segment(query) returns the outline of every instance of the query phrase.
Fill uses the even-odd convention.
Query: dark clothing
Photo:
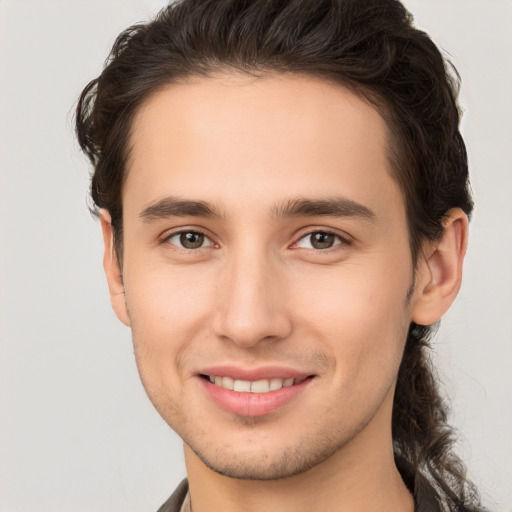
[[[431,487],[427,481],[428,488],[419,489],[419,492],[414,491],[415,512],[441,512],[442,510],[438,504],[434,494],[433,496]],[[158,512],[180,512],[183,501],[184,501],[188,491],[188,483],[186,479],[181,482],[172,495],[158,510]]]
[[[188,492],[188,482],[185,478],[178,486],[174,492],[168,500],[159,508],[157,512],[179,512],[181,508],[183,502]]]
[[[415,507],[415,512],[441,512],[444,510],[441,506],[438,500],[437,493],[427,479],[419,473],[415,474],[411,467],[403,460],[397,459],[396,462],[398,468],[406,485],[414,497]],[[156,512],[179,512],[188,492],[188,482],[186,479],[181,482],[172,495]]]

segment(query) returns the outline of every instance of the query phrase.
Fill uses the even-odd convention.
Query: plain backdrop
[[[79,152],[72,131],[72,112],[80,90],[98,73],[116,35],[128,25],[149,18],[164,2],[144,0],[0,0],[0,491],[0,512],[55,511],[122,512],[155,511],[185,474],[180,441],[155,412],[143,392],[134,363],[129,330],[121,325],[111,311],[101,265],[102,250],[99,224],[89,215],[86,205],[89,167]],[[463,132],[468,148],[476,206],[462,292],[444,321],[434,346],[443,384],[453,403],[453,423],[463,435],[458,447],[491,510],[512,512],[512,200],[512,0],[406,0],[418,26],[428,31],[454,62],[462,77]]]

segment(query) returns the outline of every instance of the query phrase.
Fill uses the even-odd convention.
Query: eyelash
[[[205,248],[205,246],[194,248],[188,248],[169,242],[173,237],[190,234],[198,235],[203,237],[211,242],[211,246],[216,246],[216,245],[207,234],[200,230],[194,229],[183,229],[170,233],[164,234],[159,240],[159,244],[168,244],[172,246],[175,250],[184,251],[190,254]]]
[[[305,232],[301,233],[296,242],[291,247],[296,247],[300,242],[306,240],[316,234],[320,234],[326,236],[331,236],[336,239],[335,243],[330,247],[320,249],[312,247],[313,248],[303,248],[309,251],[312,251],[316,253],[329,253],[337,250],[341,248],[340,246],[345,247],[350,246],[352,242],[348,236],[344,236],[337,232],[327,229],[309,229]]]
[[[159,239],[159,244],[169,244],[176,250],[183,251],[189,254],[198,251],[207,247],[218,247],[207,234],[200,230],[192,229],[183,229],[171,233],[167,233]],[[297,239],[290,247],[295,250],[300,242],[316,234],[335,237],[336,241],[331,247],[329,247],[318,249],[313,247],[304,249],[317,253],[328,253],[337,250],[338,246],[349,246],[353,243],[349,238],[331,230],[327,229],[313,229],[309,228],[307,231],[303,231]],[[197,235],[203,237],[211,242],[211,244],[207,246],[202,245],[196,248],[187,248],[171,242],[169,241],[174,237],[188,234]]]

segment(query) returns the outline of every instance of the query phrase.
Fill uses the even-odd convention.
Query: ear
[[[107,210],[103,209],[100,212],[100,221],[102,229],[104,245],[104,250],[103,265],[108,284],[111,302],[114,311],[121,322],[130,327],[130,320],[127,308],[122,274],[117,257],[114,241],[114,233],[111,222],[111,216]]]
[[[465,213],[459,207],[449,210],[443,222],[443,232],[440,238],[427,244],[424,248],[424,257],[419,261],[416,276],[416,288],[411,313],[411,320],[420,325],[430,325],[438,322],[451,305],[457,295],[461,285],[463,261],[466,252],[468,236],[468,219]]]

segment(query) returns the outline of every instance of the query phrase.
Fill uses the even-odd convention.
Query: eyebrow
[[[291,199],[280,205],[275,206],[271,211],[272,215],[277,218],[324,216],[341,217],[355,217],[374,221],[376,217],[375,213],[366,206],[344,197],[334,197],[336,198],[317,199],[299,198]],[[149,222],[174,217],[183,217],[187,216],[211,218],[218,218],[222,217],[214,205],[205,201],[181,199],[173,196],[169,196],[153,203],[142,210],[139,215],[145,222]]]
[[[350,199],[342,197],[333,197],[335,198],[318,199],[320,200],[303,198],[292,199],[281,205],[273,209],[271,213],[276,217],[326,216],[339,217],[353,217],[360,218],[372,221],[376,220],[376,215],[372,210],[365,206]]]
[[[147,222],[164,219],[171,217],[182,217],[186,216],[220,218],[221,216],[212,204],[204,201],[186,200],[170,196],[151,204],[142,210],[138,216]]]

